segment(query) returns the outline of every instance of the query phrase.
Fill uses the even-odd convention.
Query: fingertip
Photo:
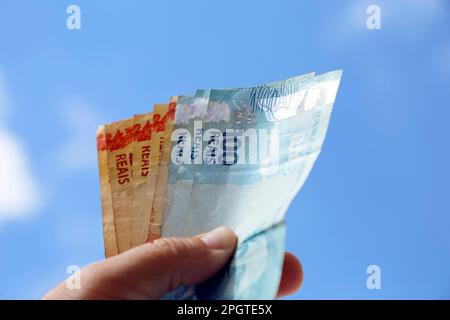
[[[303,269],[301,264],[297,257],[291,253],[287,252],[285,254],[282,270],[282,275],[281,279],[278,293],[277,297],[281,297],[292,294],[299,290],[302,284],[303,280]]]
[[[202,234],[198,236],[206,245],[209,249],[220,250],[232,250],[236,247],[237,238],[233,231],[225,226],[221,226],[209,232]]]

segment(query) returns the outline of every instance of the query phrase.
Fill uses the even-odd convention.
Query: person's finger
[[[292,294],[299,290],[301,286],[303,279],[303,269],[301,264],[299,260],[292,253],[286,252],[285,254],[282,271],[282,275],[277,296],[279,298],[288,295]]]
[[[124,253],[92,265],[82,270],[81,277],[81,290],[62,294],[69,294],[68,298],[101,299],[115,298],[120,299],[157,299],[181,285],[193,285],[201,283],[211,277],[223,267],[229,259],[235,249],[237,238],[231,230],[223,226],[212,231],[193,238],[162,238],[132,249]],[[63,283],[44,298],[57,298],[62,295],[61,290],[67,290]]]

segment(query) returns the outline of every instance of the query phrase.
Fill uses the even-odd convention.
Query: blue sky
[[[67,265],[82,265],[103,258],[100,201],[94,132],[98,125],[151,110],[153,103],[164,102],[172,95],[192,93],[197,88],[238,87],[273,81],[312,71],[323,72],[342,68],[344,73],[323,150],[307,182],[293,202],[287,214],[288,231],[287,248],[301,258],[305,271],[304,287],[293,298],[380,299],[450,298],[450,207],[448,194],[450,177],[448,131],[450,91],[450,6],[445,0],[303,1],[196,1],[48,1],[32,2],[0,0],[0,298],[37,298],[66,276]],[[72,3],[81,7],[81,30],[67,30],[66,9]],[[381,268],[381,290],[367,290],[366,267],[375,264]],[[368,30],[366,8],[370,3],[381,7],[381,30]]]

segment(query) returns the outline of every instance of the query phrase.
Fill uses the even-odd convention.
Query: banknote
[[[221,285],[204,286],[201,292],[194,288],[182,288],[168,297],[175,298],[215,297],[220,298],[246,298],[251,299],[275,297],[279,279],[283,255],[284,228],[283,219],[288,206],[306,179],[321,149],[341,75],[340,70],[306,79],[281,82],[255,88],[228,90],[211,90],[208,103],[208,112],[214,113],[210,122],[204,127],[202,156],[203,164],[196,165],[194,182],[190,189],[190,204],[183,218],[183,227],[172,231],[169,224],[163,226],[163,234],[169,235],[173,232],[185,236],[191,236],[222,225],[230,227],[238,236],[238,248]],[[262,263],[252,264],[259,255],[271,258]]]
[[[176,108],[174,134],[172,147],[173,159],[170,166],[169,175],[166,211],[164,215],[165,225],[163,232],[163,236],[171,236],[179,234],[183,234],[184,221],[193,217],[185,217],[195,212],[196,201],[199,199],[197,195],[191,196],[192,189],[194,182],[195,173],[200,166],[193,166],[190,164],[202,164],[204,142],[202,137],[208,126],[216,122],[221,115],[220,111],[214,112],[214,107],[219,108],[221,106],[211,105],[208,107],[209,97],[211,90],[197,90],[195,96],[186,96],[179,100]],[[307,74],[295,77],[285,80],[262,85],[263,87],[268,86],[275,86],[282,83],[299,82],[313,77],[314,73]],[[254,87],[240,87],[232,90],[246,90]],[[187,141],[189,137],[193,141]],[[197,215],[195,219],[201,219]]]
[[[105,256],[108,257],[118,254],[118,250],[117,245],[113,211],[112,206],[111,190],[108,166],[108,157],[105,136],[105,126],[100,126],[97,131],[97,144],[98,158],[100,181],[102,216],[103,233]]]
[[[179,100],[176,109],[174,124],[174,133],[172,147],[172,161],[169,172],[168,189],[166,196],[166,204],[164,216],[165,232],[164,236],[169,236],[177,234],[183,234],[184,222],[187,218],[185,217],[186,213],[192,214],[193,205],[191,194],[196,170],[199,166],[193,166],[190,164],[201,164],[203,155],[201,150],[204,143],[202,137],[208,125],[214,122],[216,117],[221,114],[214,111],[212,106],[208,108],[209,97],[211,90],[207,89],[198,89],[194,96],[185,96]],[[302,81],[313,77],[316,73],[312,72],[304,75],[294,77],[283,81],[279,81],[261,85],[264,86],[274,86],[283,83],[288,83],[296,81]],[[232,90],[244,90],[254,87],[241,87]],[[186,141],[189,136],[193,141]],[[189,143],[190,150],[185,149]]]
[[[145,113],[147,114],[135,115],[133,118],[133,132],[134,136],[133,157],[132,169],[133,177],[132,198],[133,204],[131,212],[131,248],[143,243],[147,240],[152,206],[154,198],[158,164],[156,155],[159,151],[159,142],[153,133],[154,117],[158,113]]]
[[[108,169],[110,182],[112,205],[117,244],[119,254],[131,248],[131,214],[133,205],[132,196],[132,185],[133,141],[134,140],[133,127],[133,119],[132,118],[106,125],[105,130],[107,153]]]
[[[156,138],[159,142],[158,163],[158,172],[156,181],[155,192],[152,209],[151,210],[150,222],[148,232],[148,240],[151,241],[160,237],[161,235],[161,227],[163,219],[163,214],[166,201],[166,195],[170,155],[171,143],[171,138],[176,102],[173,101],[168,104],[160,105],[156,105],[154,109],[156,114],[161,115],[154,119],[154,130]]]
[[[184,164],[192,159],[195,162],[198,156],[193,145],[192,150],[187,148],[184,143],[191,143],[186,141],[187,135],[194,131],[194,136],[199,134],[198,128],[194,128],[194,123],[193,119],[202,119],[206,114],[201,110],[206,110],[209,92],[208,90],[198,90],[194,96],[183,96],[178,99],[175,112],[173,133],[171,139],[171,159],[168,172],[167,191],[165,196],[166,202],[163,219],[163,232],[162,236],[170,236],[176,234],[181,234],[180,230],[182,229],[186,213],[186,209],[189,203],[190,195],[190,189],[193,182],[195,167]],[[171,235],[164,231],[171,230]]]
[[[189,198],[190,200],[187,211],[191,214],[186,220],[186,225],[188,221],[194,221],[202,218],[197,212],[195,216],[191,216],[193,211],[199,204],[199,200],[206,204],[199,197],[204,191],[201,181],[203,181],[204,174],[214,177],[222,165],[227,166],[231,164],[224,163],[223,156],[227,154],[233,155],[235,151],[230,149],[231,153],[223,148],[228,141],[231,142],[231,148],[235,149],[233,135],[226,135],[226,130],[233,130],[239,126],[243,125],[247,125],[250,133],[256,131],[258,122],[248,120],[254,116],[253,111],[248,108],[244,108],[240,106],[233,110],[229,106],[226,102],[213,96],[219,93],[238,93],[243,95],[247,92],[265,92],[273,88],[292,86],[296,86],[305,81],[314,77],[315,73],[309,73],[284,80],[265,84],[258,87],[249,87],[245,88],[213,90],[208,91],[208,99],[205,113],[207,114],[204,121],[200,122],[205,136],[201,143],[202,156],[204,160],[205,166],[200,166],[202,170],[195,170],[195,175]],[[216,205],[221,192],[220,189],[212,189],[209,194],[206,206],[212,206]],[[258,147],[258,141],[248,141],[248,148]],[[255,163],[264,159],[248,159]],[[247,150],[251,155],[255,155],[251,148]],[[211,212],[212,208],[205,208],[204,212]],[[240,143],[245,142],[236,137],[236,142]],[[265,146],[261,144],[260,151],[263,152]],[[245,146],[239,149],[240,152],[245,151]],[[259,135],[263,138],[264,131]],[[188,225],[185,231],[190,230]],[[216,125],[220,122],[220,126]]]

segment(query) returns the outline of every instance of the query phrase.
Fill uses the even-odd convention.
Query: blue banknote
[[[222,225],[230,227],[238,236],[238,245],[232,260],[216,277],[198,287],[182,287],[167,295],[166,299],[270,299],[275,297],[280,278],[284,252],[285,227],[284,218],[289,205],[306,180],[322,147],[342,72],[334,71],[319,75],[310,74],[256,87],[219,90],[198,90],[194,96],[179,100],[175,117],[175,130],[172,136],[172,159],[169,172],[162,236],[190,236],[205,232]]]

